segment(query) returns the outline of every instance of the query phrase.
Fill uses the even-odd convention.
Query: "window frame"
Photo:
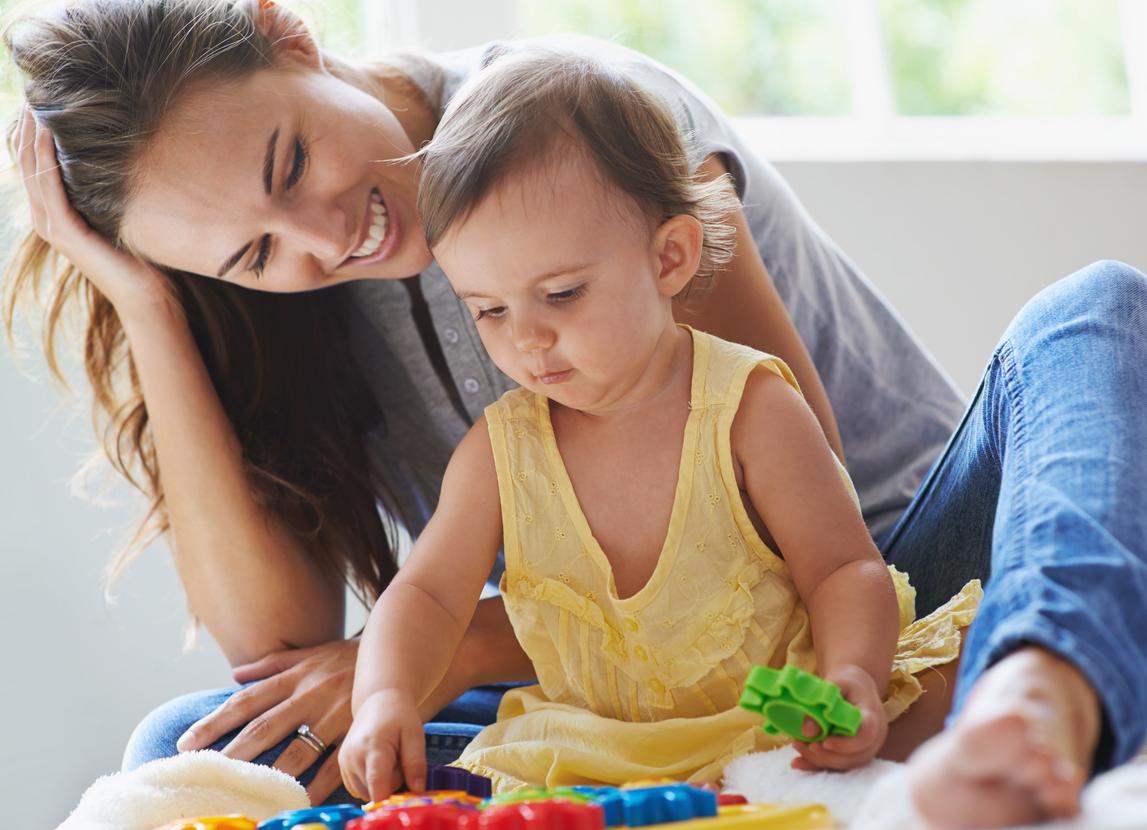
[[[1134,46],[1147,43],[1147,0],[1118,0],[1131,115],[1031,117],[983,116],[924,117],[895,114],[879,9],[879,0],[847,0],[846,8],[853,113],[841,117],[747,116],[732,119],[747,140],[774,160],[794,161],[901,160],[1072,161],[1147,161],[1147,51]],[[367,31],[386,31],[389,36],[373,41],[369,57],[380,57],[392,49],[418,47],[447,50],[512,36],[520,30],[516,0],[488,0],[480,4],[462,4],[452,0],[360,0]]]

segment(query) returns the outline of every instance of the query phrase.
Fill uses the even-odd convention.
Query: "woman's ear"
[[[323,66],[322,55],[317,43],[304,22],[294,11],[279,5],[272,0],[244,0],[248,13],[258,29],[268,38],[272,45],[276,62],[282,59],[295,62],[308,67],[317,69]]]
[[[694,216],[682,214],[670,217],[655,229],[653,238],[654,250],[660,264],[658,281],[659,289],[663,296],[674,297],[684,289],[695,274],[700,261],[703,239],[703,226]]]

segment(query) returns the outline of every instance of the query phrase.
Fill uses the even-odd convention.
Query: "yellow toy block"
[[[836,826],[827,808],[817,804],[805,805],[748,804],[720,807],[718,816],[673,823],[647,826],[641,830],[831,830]]]
[[[257,823],[242,815],[233,814],[226,816],[202,817],[191,819],[182,819],[163,826],[160,830],[257,830]]]

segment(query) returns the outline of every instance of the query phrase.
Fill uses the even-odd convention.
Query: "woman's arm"
[[[276,517],[255,502],[245,473],[240,445],[216,393],[182,311],[166,300],[136,308],[124,302],[117,306],[130,346],[148,412],[170,524],[169,542],[190,609],[219,644],[232,666],[246,663],[289,646],[303,647],[344,637],[344,587],[320,576],[299,544]]]
[[[673,311],[677,320],[727,340],[743,344],[781,358],[790,366],[830,445],[839,459],[844,460],[843,447],[829,400],[813,362],[789,316],[756,247],[743,211],[739,210],[728,219],[736,228],[736,252],[731,263],[718,273],[710,288],[677,305]],[[728,172],[720,155],[712,155],[699,167],[698,178],[710,181]]]
[[[249,662],[288,645],[307,645],[343,637],[343,587],[320,579],[301,548],[274,517],[255,503],[244,473],[239,445],[211,382],[184,315],[171,298],[161,275],[100,237],[70,205],[62,182],[52,134],[26,108],[21,118],[16,145],[35,232],[79,269],[115,307],[129,343],[149,415],[171,527],[170,541],[192,613],[201,619],[233,665]]]

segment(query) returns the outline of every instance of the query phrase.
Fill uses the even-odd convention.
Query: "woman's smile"
[[[397,246],[399,237],[397,216],[392,217],[383,195],[377,189],[371,188],[362,229],[358,237],[358,247],[340,264],[340,268],[375,264],[385,260]]]

